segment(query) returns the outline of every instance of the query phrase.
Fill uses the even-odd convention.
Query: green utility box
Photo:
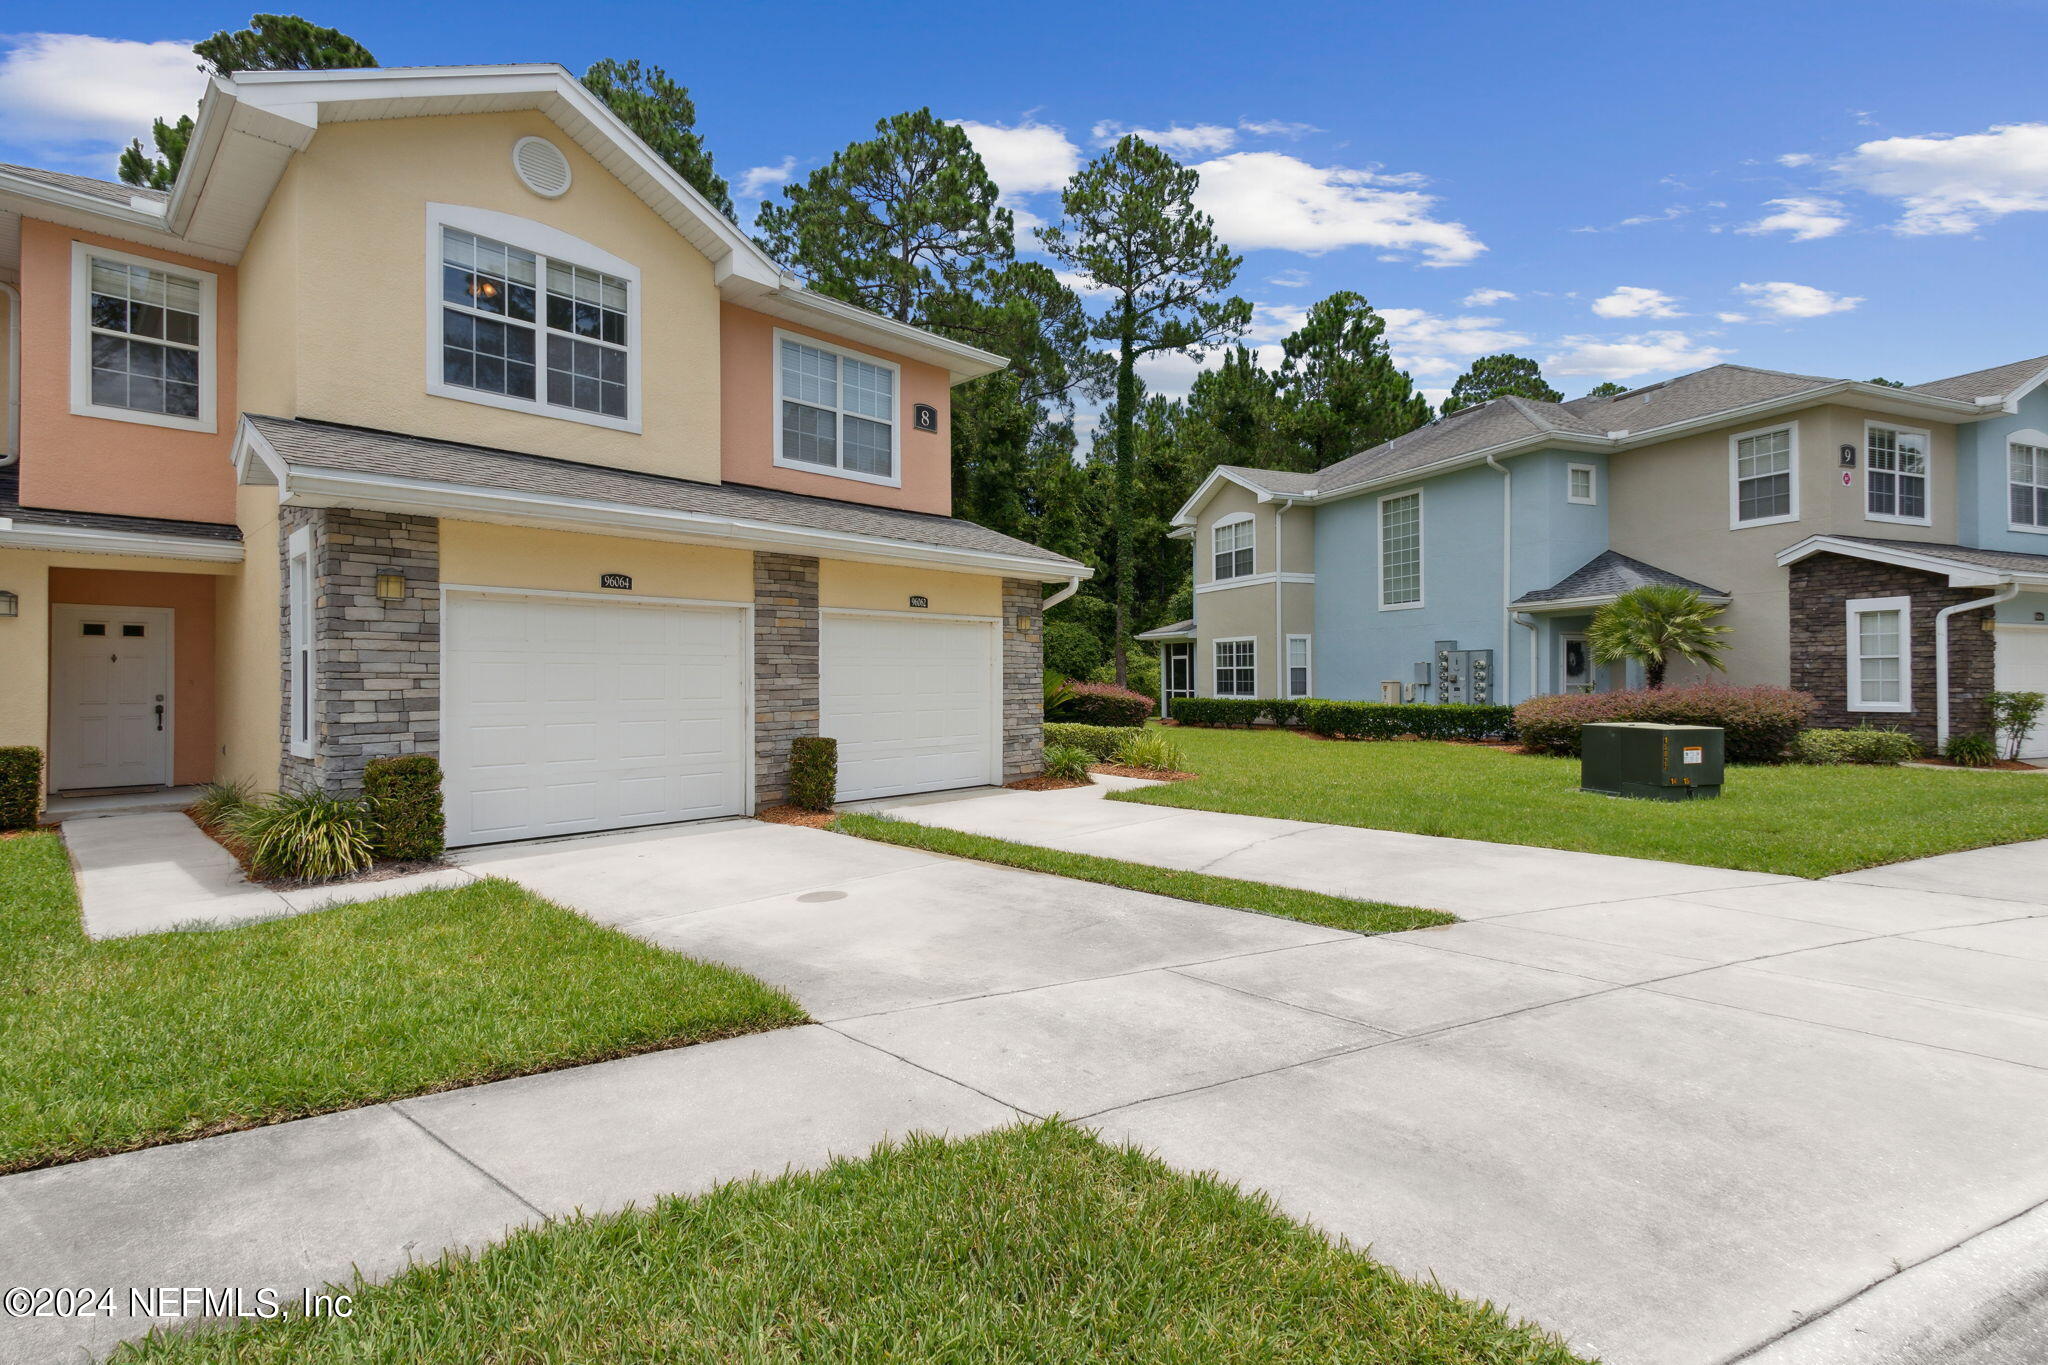
[[[1584,791],[1631,798],[1673,801],[1717,797],[1721,794],[1724,764],[1724,730],[1714,727],[1635,722],[1588,724],[1582,730],[1582,787]]]

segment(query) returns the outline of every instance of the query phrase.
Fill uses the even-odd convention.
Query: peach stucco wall
[[[21,426],[21,497],[30,506],[215,522],[233,521],[234,495],[229,453],[236,417],[236,291],[233,267],[153,250],[132,243],[26,218],[22,219],[21,280],[23,335]],[[218,278],[214,368],[216,431],[201,433],[72,414],[70,389],[71,257],[74,240],[212,273]]]
[[[204,783],[214,778],[216,736],[215,671],[215,577],[190,574],[68,568],[51,568],[48,589],[50,605],[69,604],[114,607],[167,607],[173,609],[173,661],[175,717],[173,767],[175,785]]]
[[[915,362],[731,304],[720,308],[723,382],[722,476],[725,481],[779,489],[808,495],[941,514],[951,513],[949,375],[937,367]],[[895,487],[775,465],[774,333],[778,328],[893,361],[902,367],[898,407],[902,486]],[[921,433],[911,423],[914,404],[931,404],[939,414],[938,431]]]

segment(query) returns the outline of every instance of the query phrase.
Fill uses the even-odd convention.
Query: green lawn
[[[30,1168],[627,1054],[780,1027],[805,1017],[791,998],[740,972],[674,955],[598,925],[498,879],[240,927],[91,942],[82,932],[70,865],[57,835],[42,833],[0,841],[0,1172]]]
[[[1810,877],[1989,845],[2048,836],[2048,776],[1910,768],[1777,766],[1731,767],[1720,799],[1681,803],[1616,799],[1580,793],[1578,760],[1531,756],[1496,748],[1417,741],[1335,742],[1272,729],[1217,730],[1173,728],[1198,780],[1120,793],[1111,799],[1513,843]]]
[[[1252,911],[1370,935],[1454,923],[1457,917],[1446,912],[1347,899],[1304,890],[1068,852],[927,826],[892,818],[854,813],[841,815],[829,828],[859,837],[961,857],[1142,891],[1187,901]]]
[[[731,1184],[700,1198],[663,1200],[652,1209],[527,1229],[485,1252],[413,1268],[385,1286],[358,1287],[353,1317],[254,1323],[217,1335],[159,1335],[117,1353],[117,1362],[329,1362],[454,1365],[476,1362],[836,1361],[1014,1365],[1113,1361],[1183,1365],[1213,1361],[1447,1365],[1570,1365],[1579,1359],[1552,1338],[1426,1284],[1414,1283],[1278,1214],[1269,1202],[1208,1178],[1177,1175],[1149,1156],[1107,1146],[1059,1123],[1040,1122],[953,1143],[922,1136],[813,1173]]]

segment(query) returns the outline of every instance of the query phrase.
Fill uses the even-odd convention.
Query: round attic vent
[[[519,139],[514,145],[512,157],[515,172],[525,186],[540,196],[552,199],[562,196],[571,186],[572,172],[568,160],[562,151],[552,143],[540,137],[528,136]]]

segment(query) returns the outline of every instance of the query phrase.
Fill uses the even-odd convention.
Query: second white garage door
[[[839,740],[839,798],[850,800],[1000,783],[1000,723],[995,622],[827,613],[821,617],[821,733]]]
[[[1998,690],[2048,692],[2048,630],[2001,623],[1995,632],[1995,686]],[[2030,760],[2048,759],[2048,719],[2036,725],[2022,745],[2020,757]]]
[[[449,844],[458,846],[736,814],[745,810],[749,720],[743,670],[745,613],[737,609],[644,605],[505,594],[451,593],[444,604],[443,757]]]

